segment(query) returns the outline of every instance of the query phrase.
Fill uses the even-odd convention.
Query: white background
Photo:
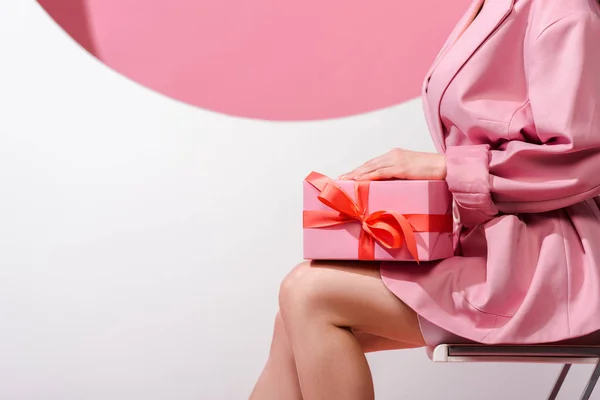
[[[278,284],[289,269],[301,260],[301,181],[311,169],[335,176],[395,146],[433,152],[418,99],[389,109],[350,118],[306,123],[276,123],[235,118],[190,107],[150,91],[111,71],[80,48],[31,0],[0,0],[0,400],[138,400],[246,399],[266,359],[277,302]],[[421,349],[369,355],[379,399],[544,399],[560,369],[555,365],[435,365]],[[575,367],[560,399],[576,399],[592,367]]]

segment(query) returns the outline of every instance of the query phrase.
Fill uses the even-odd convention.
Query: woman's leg
[[[364,352],[401,348],[418,347],[424,345],[415,313],[386,289],[381,281],[377,264],[351,262],[321,263],[303,263],[292,271],[283,282],[280,293],[280,305],[283,316],[284,328],[279,330],[285,338],[277,338],[277,329],[274,337],[272,351],[275,347],[276,338],[281,343],[285,342],[293,347],[293,351],[288,350],[288,366],[293,365],[289,360],[295,358],[295,367],[306,400],[325,398],[364,399],[373,398],[372,380]],[[297,388],[293,379],[287,377],[293,376],[292,368],[274,368],[276,358],[272,353],[268,364],[254,392],[254,399],[266,399],[268,394],[275,390],[273,382],[286,371],[286,382],[293,381],[286,388]],[[295,397],[288,398],[301,398],[299,392],[293,392]]]
[[[277,313],[274,325],[274,330],[268,360],[250,396],[250,400],[303,400],[297,374],[293,351],[280,313]]]
[[[275,317],[274,331],[268,360],[250,396],[250,400],[302,400],[302,396],[293,352],[280,312]],[[359,342],[364,353],[420,347],[369,334],[361,331],[355,331],[354,334]]]

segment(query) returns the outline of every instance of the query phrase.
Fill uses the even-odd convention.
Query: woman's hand
[[[446,178],[446,166],[444,154],[417,152],[401,149],[394,149],[385,154],[369,161],[358,168],[348,173],[341,175],[338,179],[347,180],[378,180],[395,179],[418,180],[442,180]]]

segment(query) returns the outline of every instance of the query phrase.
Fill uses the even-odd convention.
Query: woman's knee
[[[299,264],[288,273],[281,283],[279,293],[279,301],[280,311],[284,319],[291,313],[312,308],[315,304],[319,289],[319,285],[315,275],[318,275],[318,271],[311,267],[311,262],[306,261]]]

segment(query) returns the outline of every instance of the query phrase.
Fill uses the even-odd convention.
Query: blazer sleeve
[[[461,207],[474,210],[491,217],[499,213],[538,213],[566,207],[600,194],[600,18],[590,12],[576,12],[557,21],[545,28],[532,45],[529,65],[525,68],[528,77],[529,103],[535,127],[536,142],[508,141],[501,150],[492,149],[486,144],[449,147],[446,152],[447,174],[446,180],[455,200]]]

